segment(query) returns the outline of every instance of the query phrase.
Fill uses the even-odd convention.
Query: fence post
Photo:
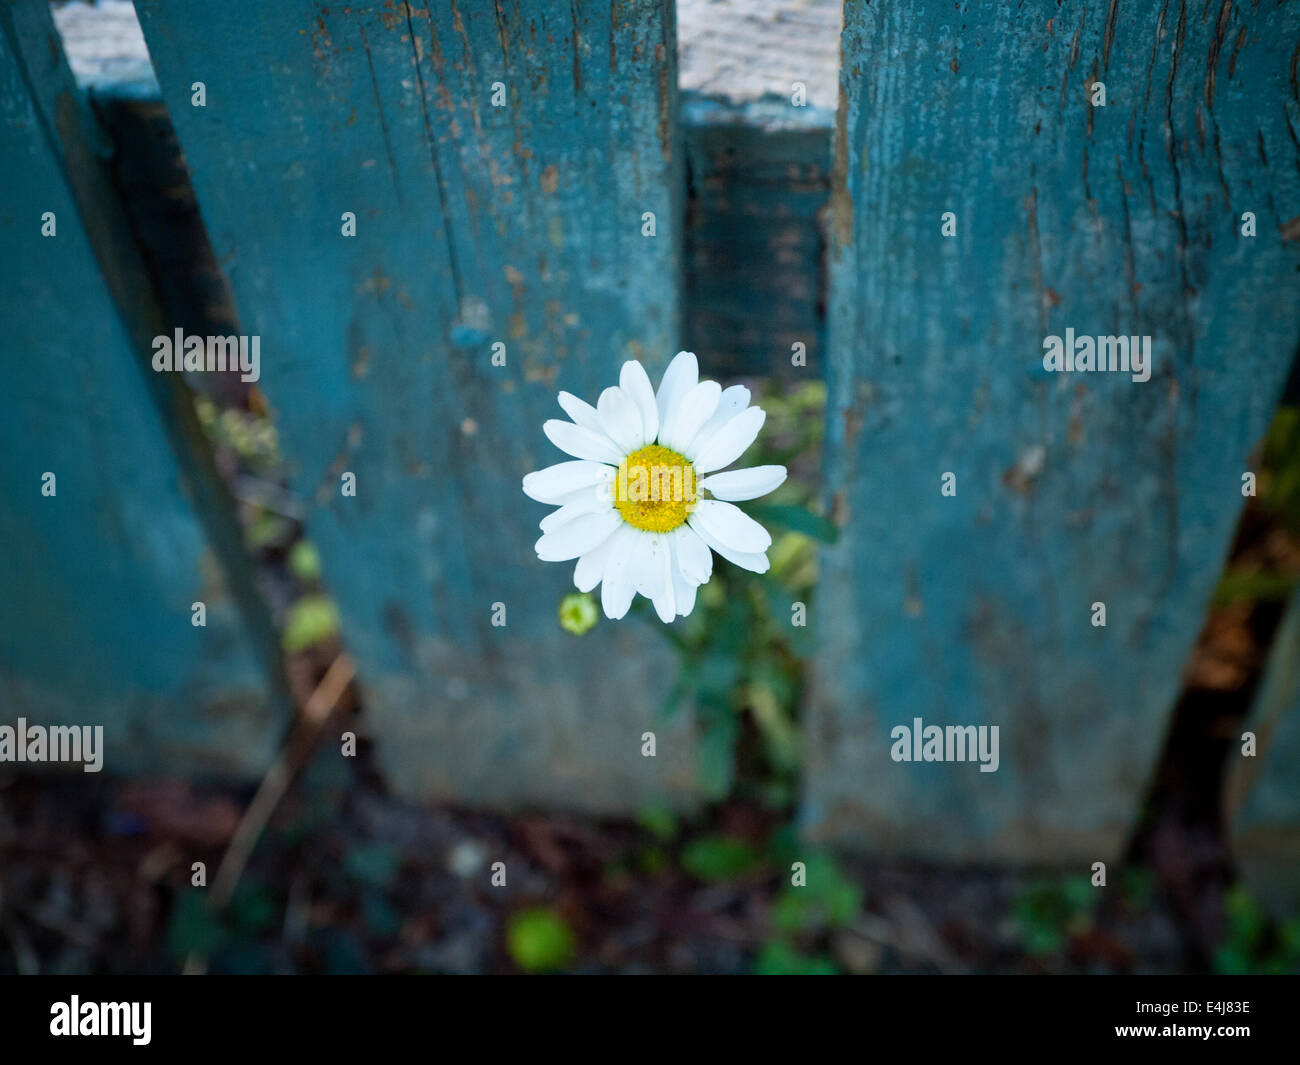
[[[0,8],[0,157],[7,161],[0,175],[0,309],[0,356],[5,367],[7,413],[0,421],[0,582],[6,605],[0,616],[0,687],[5,692],[4,724],[103,726],[103,767],[115,772],[193,772],[252,777],[266,770],[288,718],[275,644],[240,546],[237,523],[179,384],[154,379],[147,367],[149,338],[162,330],[159,307],[102,162],[105,151],[64,60],[46,2],[17,0]]]
[[[561,459],[540,432],[561,388],[593,400],[631,357],[658,371],[678,348],[681,166],[675,131],[675,44],[672,5],[646,0],[600,5],[393,5],[365,9],[305,2],[199,5],[143,0],[136,6],[219,262],[226,263],[244,331],[262,337],[262,379],[328,583],[340,604],[345,641],[355,656],[379,759],[393,786],[407,795],[482,804],[556,803],[596,810],[628,810],[663,794],[687,802],[694,777],[688,714],[666,723],[657,716],[673,678],[673,661],[659,635],[642,624],[603,624],[579,639],[559,628],[556,609],[572,573],[537,562],[532,547],[543,512],[519,491],[523,474]],[[644,731],[658,731],[657,758],[641,756]],[[343,495],[345,474],[355,475],[355,495]]]
[[[1294,6],[1127,3],[1072,9],[999,4],[958,12],[948,3],[875,4],[847,3],[832,198],[827,488],[843,540],[824,555],[806,817],[812,833],[861,847],[940,858],[1033,861],[1100,860],[1117,855],[1135,816],[1239,509],[1246,456],[1265,429],[1298,343],[1296,215],[1300,215],[1293,59],[1300,19]],[[1151,336],[1153,364],[1147,382],[1121,372],[1047,372],[1045,340],[1077,336]],[[895,761],[890,752],[917,720],[926,725],[998,726],[1001,766]]]

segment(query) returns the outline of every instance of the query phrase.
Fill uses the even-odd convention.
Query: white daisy
[[[578,560],[573,578],[579,591],[588,592],[600,584],[603,611],[611,619],[623,618],[637,593],[649,598],[664,623],[692,612],[698,587],[711,579],[714,552],[742,568],[761,573],[768,569],[769,532],[732,504],[767,494],[786,480],[785,466],[771,465],[719,472],[737,459],[754,441],[766,417],[763,409],[749,405],[750,390],[738,385],[723,390],[715,381],[699,381],[695,354],[680,351],[667,369],[656,393],[639,361],[624,362],[618,386],[605,389],[594,407],[564,391],[557,400],[572,420],[549,420],[542,426],[550,441],[574,458],[523,477],[523,490],[531,499],[559,507],[540,522],[543,533],[535,548],[542,561]]]

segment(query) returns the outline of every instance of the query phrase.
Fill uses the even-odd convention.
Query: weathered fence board
[[[147,377],[148,338],[161,326],[156,304],[99,157],[102,149],[66,65],[45,3],[22,0],[0,8],[0,293],[0,342],[9,411],[0,422],[0,596],[0,692],[4,696],[0,722],[104,726],[105,768],[115,772],[204,772],[250,776],[263,772],[288,721],[268,624],[258,613],[247,570],[230,569],[239,556],[232,509],[214,504],[219,482],[172,392]],[[192,603],[206,603],[206,628],[192,625]],[[53,494],[43,495],[46,473],[53,474]],[[54,235],[41,234],[51,212]]]
[[[661,637],[644,625],[602,625],[578,640],[558,628],[556,608],[572,574],[537,562],[532,549],[542,511],[521,496],[521,475],[561,458],[540,433],[561,388],[592,399],[633,356],[658,370],[677,349],[681,163],[675,137],[675,41],[671,6],[658,3],[323,6],[301,0],[258,7],[141,0],[136,6],[218,258],[227,267],[244,331],[262,337],[262,378],[324,568],[324,578],[340,602],[345,641],[355,656],[381,763],[394,786],[408,794],[482,804],[559,803],[599,810],[631,809],[657,795],[690,801],[693,753],[687,714],[667,726],[657,715],[676,668]],[[658,758],[641,757],[641,733],[658,730]],[[340,495],[342,474],[356,476],[356,497]],[[203,81],[207,106],[192,106],[192,85]],[[344,212],[356,214],[356,236],[342,236]],[[492,625],[495,603],[506,605],[505,627]],[[654,213],[656,236],[642,235],[645,213]],[[507,364],[492,363],[499,342]]]
[[[832,209],[827,492],[845,535],[825,556],[817,621],[820,645],[807,816],[813,834],[884,851],[956,858],[1050,861],[1114,857],[1133,820],[1239,510],[1244,458],[1265,428],[1299,341],[1296,217],[1300,212],[1295,65],[1300,9],[1293,5],[1138,3],[970,6],[850,2],[846,8]],[[1119,373],[1046,373],[1042,362],[1045,336],[1152,335],[1154,370],[1145,384]],[[892,728],[922,723],[1000,726],[1000,768],[891,760]],[[941,237],[941,215],[955,212],[956,236]],[[956,473],[956,496],[941,495],[941,474]],[[1256,214],[1257,237],[1240,233],[1245,211]],[[1107,626],[1094,628],[1092,603],[1105,602]],[[1093,79],[1105,83],[1106,106],[1093,106]]]
[[[1300,735],[1300,587],[1294,593],[1278,633],[1250,715],[1244,726],[1256,734],[1257,747],[1255,757],[1243,757],[1239,743],[1230,748],[1225,790],[1225,821],[1229,827],[1235,860],[1246,883],[1281,915],[1293,915],[1300,900]]]

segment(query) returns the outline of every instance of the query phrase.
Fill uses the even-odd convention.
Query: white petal
[[[606,505],[612,505],[612,477],[610,483],[593,486],[588,486],[554,499],[548,500],[550,504],[561,507],[570,506],[576,504],[585,504],[592,501]],[[612,470],[612,467],[606,466],[602,468]]]
[[[716,409],[722,389],[715,381],[705,381],[697,384],[686,393],[675,406],[666,421],[661,424],[660,441],[664,446],[680,452],[685,452],[687,447]]]
[[[708,547],[696,531],[687,524],[672,531],[670,535],[673,542],[672,546],[678,569],[683,577],[692,585],[699,585],[707,582],[710,578],[712,570],[712,555]]]
[[[698,365],[695,355],[690,352],[682,351],[677,354],[663,375],[656,397],[661,433],[663,427],[676,404],[698,381]]]
[[[681,567],[680,547],[681,539],[675,536],[670,536],[671,573],[673,596],[673,609],[678,616],[688,616],[693,609],[696,597],[696,584],[685,576]],[[711,564],[711,553],[695,534],[691,533],[691,538],[699,543],[705,555],[709,557]]]
[[[733,385],[723,390],[717,410],[700,431],[691,445],[697,451],[703,448],[711,437],[723,426],[748,406],[751,398],[750,390],[742,385]]]
[[[601,581],[610,552],[618,538],[617,531],[595,548],[581,555],[575,567],[574,579],[575,587],[582,592],[590,592]]]
[[[656,570],[655,577],[657,584],[650,598],[661,621],[667,624],[672,622],[676,615],[673,575],[677,571],[672,557],[671,540],[668,536],[662,534],[656,537],[657,543],[652,546],[651,561]]]
[[[603,433],[587,429],[564,420],[554,419],[544,422],[543,431],[557,447],[576,458],[608,463],[617,466],[622,460],[624,453],[615,442]]]
[[[616,385],[604,390],[598,400],[597,409],[604,432],[624,451],[619,460],[640,446],[644,432],[639,411],[630,396]]]
[[[704,500],[697,504],[689,519],[690,526],[700,533],[712,547],[715,542],[721,543],[733,551],[744,553],[764,552],[771,544],[771,537],[765,528],[731,503],[715,500]]]
[[[638,556],[634,563],[634,587],[638,593],[651,600],[663,594],[664,589],[670,579],[668,538],[665,534],[642,531],[639,537],[641,542],[638,551]]]
[[[765,495],[779,487],[786,479],[787,469],[780,465],[766,465],[713,474],[700,480],[698,487],[709,490],[715,498],[730,501],[742,501]]]
[[[656,612],[661,621],[667,624],[672,622],[676,615],[674,590],[670,581],[663,593],[652,600]]]
[[[537,501],[550,504],[558,504],[571,494],[581,489],[612,483],[616,475],[615,467],[591,461],[565,461],[524,476],[522,486],[525,494]]]
[[[622,522],[617,513],[612,511],[605,514],[590,515],[570,522],[543,535],[534,546],[541,561],[565,561],[574,559],[600,545]]]
[[[611,505],[606,501],[598,497],[594,490],[589,489],[582,492],[582,498],[574,502],[567,503],[540,520],[539,527],[543,533],[549,532],[585,515],[611,510]]]
[[[603,432],[600,423],[596,408],[577,397],[565,391],[561,391],[557,397],[560,405],[565,412],[576,424],[592,431]]]
[[[754,441],[765,420],[765,412],[760,407],[749,407],[733,418],[720,429],[691,457],[697,473],[707,473],[721,469],[737,459]]]
[[[761,574],[768,571],[770,564],[765,552],[746,553],[734,551],[717,544],[711,545],[723,558],[744,569]]]
[[[675,579],[674,591],[675,595],[675,608],[679,616],[689,616],[693,609],[696,601],[697,587],[686,581],[678,574]]]
[[[624,523],[613,535],[602,578],[601,591],[602,607],[606,616],[612,620],[619,620],[627,613],[635,594],[632,579],[631,565],[633,553],[638,543],[637,530]]]
[[[734,550],[702,530],[697,530],[706,544],[724,558],[745,569],[760,573],[766,572],[769,567],[769,563],[765,552],[742,552]]]
[[[654,442],[657,436],[659,427],[659,418],[655,395],[646,371],[638,361],[630,360],[623,364],[620,375],[620,388],[626,393],[636,406],[640,415],[643,431],[639,446]]]

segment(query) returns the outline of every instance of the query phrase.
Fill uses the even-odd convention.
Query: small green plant
[[[1300,535],[1300,408],[1289,406],[1278,409],[1261,448],[1258,464],[1257,500],[1252,501],[1273,524],[1288,532],[1292,538]],[[1214,594],[1214,604],[1221,607],[1238,602],[1281,602],[1286,600],[1295,581],[1294,568],[1253,558],[1226,569]]]
[[[1261,465],[1262,471],[1259,488],[1261,501],[1268,510],[1280,518],[1294,531],[1300,531],[1300,407],[1291,406],[1279,408],[1262,447]]]
[[[561,601],[558,613],[561,627],[572,634],[580,636],[591,630],[598,623],[599,611],[590,594],[586,593],[572,593],[565,596]]]
[[[772,933],[755,962],[754,971],[759,974],[817,974],[838,972],[837,966],[821,951],[835,930],[851,925],[860,913],[863,901],[861,889],[848,878],[835,860],[825,852],[811,851],[799,842],[794,826],[790,825],[773,834],[768,848],[774,863],[781,869],[785,884],[773,903],[771,913]]]
[[[839,971],[836,965],[827,955],[807,955],[786,943],[775,939],[765,944],[755,961],[753,970],[756,975],[837,975]]]
[[[740,744],[747,725],[758,737],[758,748],[746,764],[746,783],[752,797],[773,808],[784,809],[794,800],[803,755],[798,725],[807,656],[813,647],[808,616],[817,575],[816,542],[832,542],[838,533],[833,523],[815,511],[813,468],[821,447],[825,388],[819,381],[791,389],[769,382],[760,402],[767,414],[765,430],[746,464],[787,464],[791,477],[762,504],[746,504],[747,512],[773,530],[768,573],[759,575],[731,566],[715,567],[711,581],[699,589],[696,610],[678,626],[664,630],[679,655],[679,675],[665,706],[669,713],[687,701],[693,707],[698,734],[697,771],[703,793],[718,800],[736,788]]]
[[[288,563],[291,570],[298,579],[305,584],[312,584],[318,582],[321,576],[321,559],[318,551],[309,540],[299,540],[293,544],[288,555]]]
[[[571,962],[576,953],[576,939],[565,921],[552,909],[539,907],[512,914],[508,924],[506,938],[507,950],[517,966],[527,973],[553,972],[562,969]]]
[[[273,424],[269,419],[258,413],[233,407],[219,408],[210,397],[201,395],[195,397],[195,409],[200,425],[208,436],[216,445],[232,449],[248,469],[259,476],[278,471],[282,464],[277,433]]]
[[[294,602],[289,609],[282,637],[282,645],[287,652],[296,653],[304,651],[335,635],[339,629],[339,611],[333,600],[326,595],[308,595]]]
[[[850,924],[862,907],[861,890],[847,878],[828,855],[811,854],[804,860],[804,885],[798,886],[788,883],[773,904],[772,920],[776,928],[787,933],[807,933]]]
[[[173,905],[166,931],[167,952],[175,962],[180,963],[194,957],[212,960],[212,969],[219,971],[246,972],[260,971],[266,961],[259,940],[276,922],[277,906],[266,888],[254,881],[245,881],[238,886],[226,910],[220,913],[214,911],[207,891],[188,889],[178,895]]]
[[[637,823],[661,843],[668,843],[675,839],[679,829],[677,816],[668,806],[658,805],[650,805],[643,808],[637,816]]]
[[[746,841],[723,834],[699,837],[686,845],[681,852],[681,864],[683,869],[697,879],[707,881],[725,881],[744,876],[758,868],[761,863],[761,857],[756,849]]]
[[[1043,956],[1060,952],[1074,936],[1084,933],[1092,927],[1092,913],[1098,894],[1087,877],[1070,877],[1061,879],[1039,879],[1030,884],[1013,903],[1012,912],[1027,953]]]
[[[1289,974],[1300,973],[1300,918],[1291,918],[1280,923],[1272,922],[1254,897],[1240,885],[1230,889],[1225,898],[1226,933],[1214,956],[1214,971],[1227,975],[1248,973]]]

